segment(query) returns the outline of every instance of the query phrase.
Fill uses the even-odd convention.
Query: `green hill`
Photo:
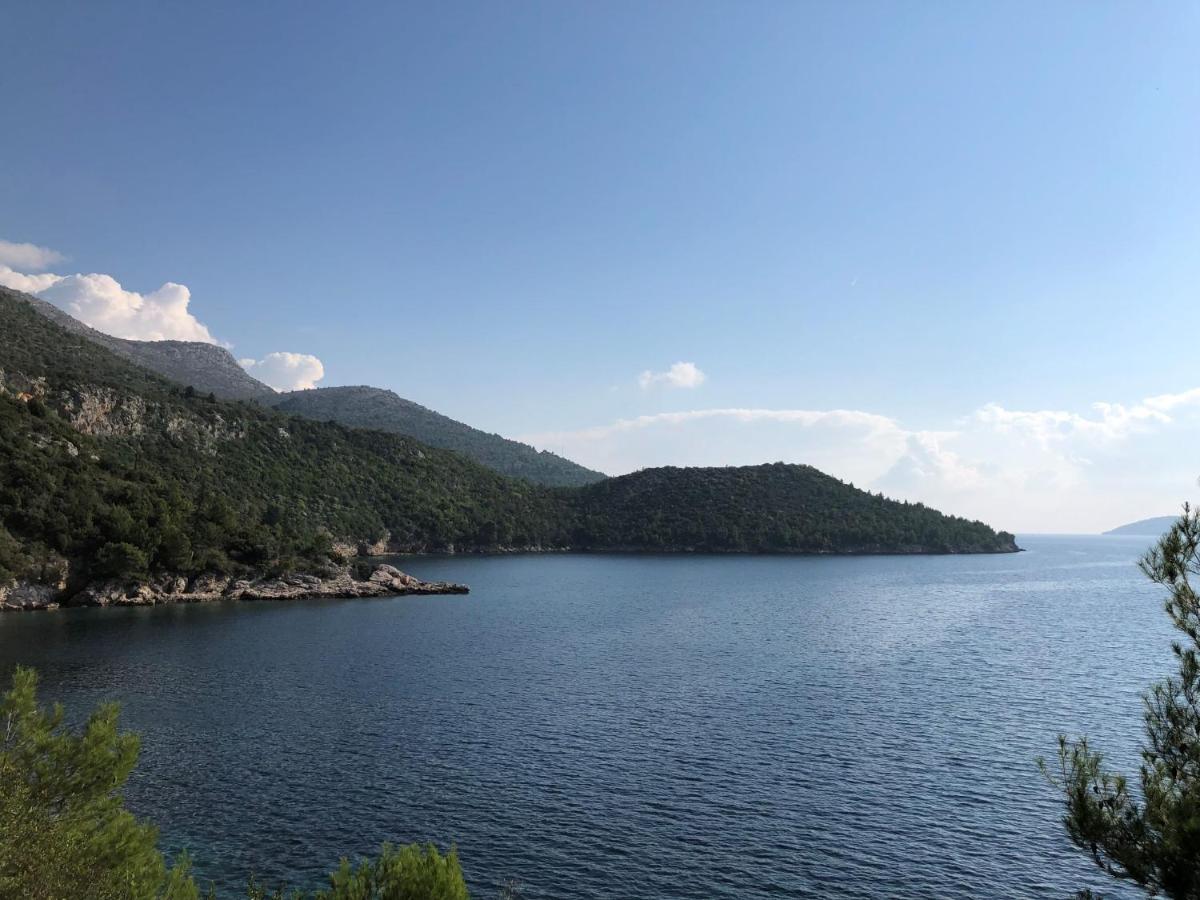
[[[24,302],[0,294],[0,584],[15,577],[55,582],[66,563],[76,585],[100,576],[143,577],[148,573],[256,572],[312,569],[326,564],[332,540],[371,540],[390,533],[395,550],[424,551],[548,548],[814,552],[997,552],[1015,549],[1011,536],[918,506],[883,500],[802,466],[650,470],[580,488],[546,488],[498,474],[466,457],[393,434],[292,417],[254,403],[222,401],[188,391],[41,316]]]
[[[539,451],[528,445],[476,429],[399,396],[392,391],[366,386],[320,388],[285,393],[267,401],[281,411],[320,421],[332,420],[351,427],[368,428],[405,435],[429,445],[458,452],[502,474],[549,486],[580,486],[603,480],[606,476],[547,451]]]
[[[892,500],[857,489],[810,466],[775,464],[743,467],[649,469],[587,487],[580,492],[577,529],[572,542],[578,547],[648,549],[671,551],[849,553],[935,553],[1015,551],[1013,535],[996,532],[985,524],[943,514],[922,505]]]
[[[319,563],[332,538],[372,539],[390,532],[402,549],[432,550],[480,544],[528,546],[559,541],[567,528],[565,504],[543,488],[503,477],[456,454],[431,448],[405,437],[294,418],[256,404],[211,400],[184,389],[47,320],[25,303],[0,295],[0,580],[49,558],[66,557],[79,578],[122,569],[135,573],[147,569],[185,573],[254,570],[272,566],[302,567]]]

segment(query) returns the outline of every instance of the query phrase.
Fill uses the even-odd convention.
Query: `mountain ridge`
[[[0,286],[4,296],[25,303],[55,324],[183,386],[227,400],[252,400],[294,415],[321,421],[333,420],[352,427],[369,428],[408,436],[429,445],[461,453],[502,474],[550,486],[580,486],[608,477],[563,457],[462,423],[380,387],[364,386],[318,387],[301,391],[279,392],[249,375],[226,348],[201,342],[181,341],[138,341],[114,337],[87,326],[53,304],[22,292]]]
[[[433,446],[461,453],[503,474],[554,487],[583,486],[608,477],[549,451],[539,451],[532,446],[472,427],[400,396],[391,390],[364,385],[320,387],[278,394],[269,404],[281,411],[320,421],[332,420],[351,427],[367,428],[406,435]]]
[[[184,386],[191,386],[202,394],[212,393],[224,399],[239,400],[265,400],[275,395],[274,389],[252,377],[239,365],[229,350],[218,345],[194,341],[167,340],[159,341],[141,341],[115,337],[88,326],[57,306],[33,295],[0,286],[0,295],[28,305],[36,312],[68,331],[102,346],[131,362],[151,370]]]

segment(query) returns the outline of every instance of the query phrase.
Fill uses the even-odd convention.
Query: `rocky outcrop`
[[[385,531],[382,537],[375,541],[359,541],[357,548],[357,555],[365,557],[387,555],[385,554],[396,552],[393,545],[390,532]]]
[[[98,438],[139,437],[149,434],[163,434],[176,441],[185,442],[208,454],[215,453],[220,445],[228,441],[245,439],[246,435],[245,421],[228,419],[216,411],[206,416],[182,414],[158,403],[148,402],[144,398],[123,396],[113,389],[101,387],[83,387],[46,396],[75,430],[82,434]]]
[[[56,609],[59,607],[62,590],[60,586],[40,584],[22,581],[18,581],[5,585],[0,585],[0,611],[14,611]]]
[[[365,578],[358,578],[348,566],[324,575],[299,574],[241,579],[205,573],[190,579],[177,576],[161,576],[145,582],[130,582],[114,580],[95,582],[66,598],[61,587],[20,583],[0,588],[0,610],[26,610],[97,606],[137,606],[179,603],[209,602],[218,600],[277,601],[322,598],[358,598],[421,594],[465,594],[470,591],[466,585],[447,582],[424,582],[389,565],[379,565]]]

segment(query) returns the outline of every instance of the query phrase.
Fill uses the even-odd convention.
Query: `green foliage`
[[[29,568],[32,561],[20,542],[14,537],[0,523],[0,584],[3,584],[25,573]]]
[[[188,856],[183,853],[169,870],[156,846],[157,830],[150,824],[137,821],[125,808],[120,792],[138,760],[138,737],[118,731],[116,704],[101,705],[77,732],[65,727],[62,707],[46,710],[37,703],[37,675],[30,669],[17,668],[10,689],[0,700],[0,898],[43,900],[201,900]],[[468,893],[455,849],[442,855],[434,845],[396,847],[385,843],[378,858],[353,865],[345,858],[329,878],[329,888],[312,893],[269,891],[251,879],[247,893],[252,900],[468,900]]]
[[[919,504],[898,502],[854,488],[811,467],[777,463],[750,467],[648,469],[581,489],[577,526],[570,543],[579,548],[768,553],[791,552],[827,553],[844,552],[988,552],[1016,548],[1011,534],[995,532],[984,524],[946,515]]]
[[[555,454],[473,428],[383,389],[362,386],[319,388],[285,393],[269,401],[274,407],[287,413],[319,421],[337,422],[351,427],[373,429],[408,436],[428,445],[457,452],[502,474],[547,486],[567,487],[580,486],[603,480],[605,476]]]
[[[1146,696],[1144,717],[1147,740],[1142,751],[1139,792],[1132,791],[1125,776],[1106,770],[1102,754],[1092,749],[1085,737],[1074,742],[1061,735],[1054,771],[1040,759],[1043,770],[1064,795],[1066,802],[1064,821],[1068,835],[1109,876],[1138,885],[1150,896],[1164,896],[1178,900],[1200,899],[1200,598],[1192,582],[1200,576],[1200,515],[1185,506],[1183,515],[1141,562],[1142,571],[1154,582],[1169,589],[1165,609],[1173,625],[1186,638],[1173,644],[1179,674],[1153,686]]]
[[[145,578],[148,571],[147,554],[129,542],[105,543],[98,551],[95,558],[94,569],[99,575],[123,579]]]
[[[399,847],[384,843],[379,857],[373,860],[361,860],[356,867],[344,858],[338,869],[329,876],[330,888],[307,894],[300,891],[276,890],[272,892],[252,880],[248,892],[249,900],[470,900],[456,851],[452,848],[443,856],[432,843],[423,847],[417,844]]]
[[[0,897],[28,900],[123,900],[153,898],[164,900],[197,900],[199,895],[185,856],[169,872],[156,846],[157,832],[153,826],[137,821],[124,807],[120,792],[139,755],[137,737],[117,731],[117,708],[111,704],[97,709],[78,733],[65,729],[61,707],[48,711],[37,706],[35,673],[27,669],[16,669],[11,690],[0,701]]]

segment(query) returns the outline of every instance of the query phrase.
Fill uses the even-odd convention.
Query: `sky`
[[[204,340],[226,345],[252,374],[279,388],[373,383],[480,428],[531,442],[614,475],[649,466],[806,462],[862,486],[1014,530],[1092,532],[1174,509],[1200,495],[1200,369],[1195,348],[1200,326],[1200,9],[1195,3],[558,2],[460,3],[44,3],[5,7],[6,63],[0,73],[0,282],[38,293],[96,327],[127,338]]]

